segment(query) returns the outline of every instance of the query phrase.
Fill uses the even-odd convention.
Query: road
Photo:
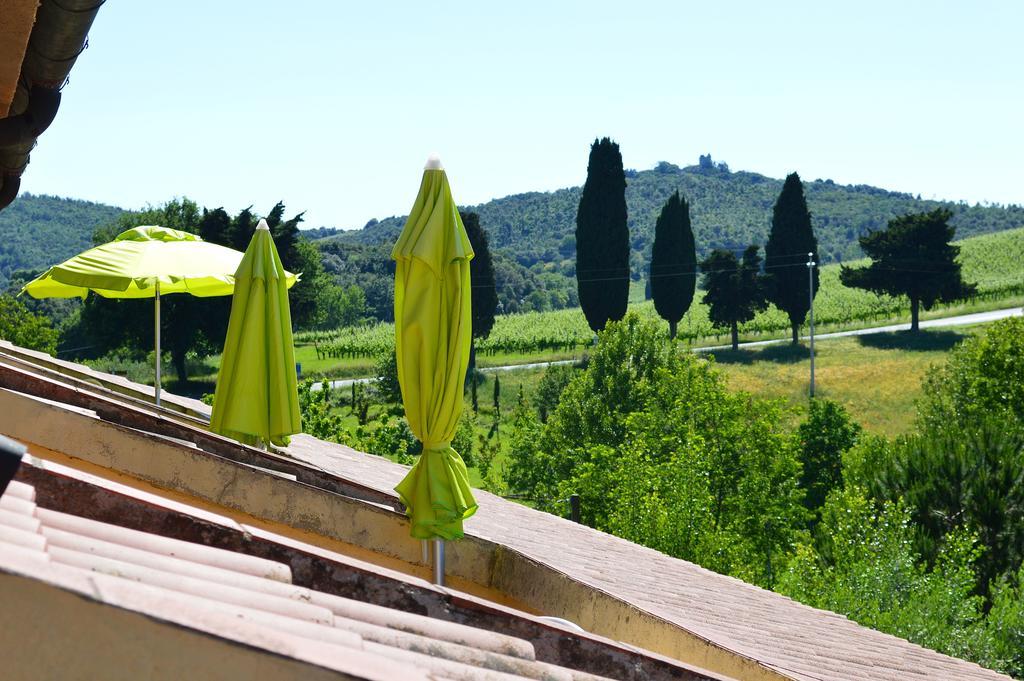
[[[987,323],[1015,316],[1024,316],[1024,308],[1017,307],[985,312],[919,321],[920,328],[942,328]],[[896,332],[909,330],[910,323],[900,324],[821,334],[815,334],[815,340]],[[570,364],[576,360],[561,360],[555,361],[482,368],[481,371],[489,373],[541,368],[553,365]],[[787,338],[740,343],[739,348],[753,348],[789,342]],[[346,388],[355,383],[365,383],[376,379],[370,377],[364,378],[346,379],[329,382],[332,388]],[[706,347],[694,348],[697,353],[731,348],[730,344]],[[319,383],[313,386],[314,391],[322,388]]]

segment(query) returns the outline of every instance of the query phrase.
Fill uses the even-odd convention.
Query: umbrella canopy
[[[141,226],[123,232],[112,241],[88,250],[48,270],[25,286],[22,291],[36,298],[85,298],[90,290],[107,298],[154,298],[154,329],[156,353],[156,367],[155,393],[156,405],[160,405],[160,322],[159,303],[161,293],[187,293],[203,297],[230,295],[234,288],[234,274],[243,256],[239,251],[204,241],[194,234],[157,226]]]
[[[107,298],[147,298],[155,296],[157,282],[161,293],[187,293],[202,297],[229,295],[233,292],[233,276],[242,258],[242,252],[205,241],[195,234],[157,226],[141,226],[123,232],[112,241],[90,249],[48,270],[25,286],[23,291],[36,298],[85,298],[90,290]]]
[[[261,220],[234,276],[234,291],[230,318],[217,383],[211,419],[211,430],[245,442],[254,443],[259,440],[280,445],[287,444],[288,435],[301,432],[292,332],[287,289],[296,282],[297,277],[285,271],[265,220]]]
[[[463,407],[463,388],[468,364],[471,336],[470,261],[474,254],[451,193],[447,177],[439,162],[431,160],[425,169],[417,199],[391,255],[396,260],[395,313],[397,368],[406,416],[413,434],[423,443],[423,450],[412,469],[396,488],[411,520],[411,535],[417,538],[457,539],[463,536],[462,521],[475,513],[477,505],[470,489],[466,465],[451,445]]]

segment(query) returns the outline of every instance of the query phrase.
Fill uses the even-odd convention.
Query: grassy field
[[[916,414],[915,402],[921,394],[921,382],[930,366],[944,363],[947,353],[959,342],[984,327],[960,327],[956,330],[923,330],[918,335],[902,332],[830,339],[817,342],[815,363],[816,395],[839,402],[867,432],[890,436],[906,433],[913,428]],[[751,350],[715,352],[716,363],[726,376],[730,387],[764,398],[780,399],[789,406],[790,425],[794,425],[806,416],[810,363],[808,347],[779,344]]]

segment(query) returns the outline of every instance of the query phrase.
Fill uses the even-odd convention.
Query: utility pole
[[[815,392],[815,364],[814,341],[814,321],[813,302],[814,298],[813,277],[814,268],[816,264],[813,259],[814,253],[808,253],[808,260],[807,265],[809,277],[809,318],[810,340],[810,373],[809,396],[813,399]]]

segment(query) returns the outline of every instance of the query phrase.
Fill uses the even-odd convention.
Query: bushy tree
[[[738,349],[738,324],[753,319],[756,313],[767,307],[764,275],[760,272],[761,260],[757,246],[751,245],[745,251],[741,262],[731,252],[719,249],[714,250],[700,265],[703,273],[703,285],[706,291],[704,301],[709,307],[709,318],[714,326],[730,328],[733,351]]]
[[[792,332],[792,343],[797,345],[799,338],[799,327],[803,324],[810,307],[811,285],[805,265],[808,253],[813,253],[814,261],[818,261],[817,244],[799,175],[795,172],[787,176],[779,196],[774,206],[771,229],[765,248],[765,268],[769,275],[768,299],[789,316]],[[813,268],[813,290],[815,295],[819,287],[819,268]]]
[[[944,365],[933,367],[928,373],[918,406],[920,419],[925,428],[936,431],[950,430],[955,432],[965,425],[987,418],[1000,419],[1008,428],[1024,427],[1024,318],[1010,318],[992,323],[984,333],[968,339],[951,351]]]
[[[918,331],[920,306],[929,311],[937,302],[950,302],[974,295],[976,287],[963,281],[957,256],[961,247],[951,244],[956,230],[948,224],[952,214],[948,209],[942,208],[925,213],[905,215],[889,221],[887,229],[871,233],[859,239],[861,248],[873,261],[867,266],[858,268],[842,267],[839,278],[844,285],[895,296],[906,295],[911,301],[911,331]]]
[[[587,178],[582,191],[576,219],[576,272],[580,305],[591,328],[596,332],[602,330],[609,320],[621,320],[626,313],[629,289],[629,266],[630,248],[625,195],[626,184],[621,155],[618,145],[606,137],[594,142],[590,152]]]
[[[824,509],[819,531],[830,547],[826,561],[811,544],[802,544],[778,581],[777,590],[806,604],[840,613],[866,626],[890,633],[927,647],[962,658],[989,660],[993,641],[984,624],[982,599],[974,593],[973,565],[980,553],[971,533],[958,532],[951,536],[929,569],[915,549],[912,513],[899,502],[874,503],[856,487],[831,493]]]
[[[773,560],[782,561],[806,520],[798,484],[799,464],[787,438],[778,429],[778,407],[729,392],[711,364],[688,353],[677,353],[653,321],[630,315],[604,329],[587,366],[571,380],[544,428],[533,419],[524,424],[535,443],[526,446],[524,437],[513,435],[517,457],[509,464],[509,488],[538,499],[557,499],[579,493],[583,522],[658,549],[761,584],[771,584]]]
[[[6,294],[0,294],[0,338],[19,346],[55,355],[58,337],[58,333],[53,327],[48,317],[30,312],[22,302],[13,296]]]
[[[1003,422],[986,419],[962,427],[954,432],[927,432],[902,438],[888,445],[883,455],[874,457],[878,465],[867,481],[872,497],[882,500],[903,500],[918,530],[918,551],[928,560],[934,560],[951,534],[964,527],[977,537],[984,551],[978,562],[978,594],[986,595],[993,580],[1008,572],[1015,573],[1024,561],[1024,433],[1019,429],[1008,429]]]
[[[808,417],[798,428],[795,436],[802,466],[801,485],[805,492],[804,502],[807,509],[816,515],[825,502],[827,495],[834,489],[842,487],[842,466],[843,454],[856,444],[861,428],[838,403],[825,399],[818,398],[810,400]]]
[[[691,306],[695,290],[697,265],[695,243],[689,215],[689,204],[675,191],[663,207],[656,223],[648,283],[655,308],[660,316],[669,322],[670,338],[675,338],[678,322]]]

